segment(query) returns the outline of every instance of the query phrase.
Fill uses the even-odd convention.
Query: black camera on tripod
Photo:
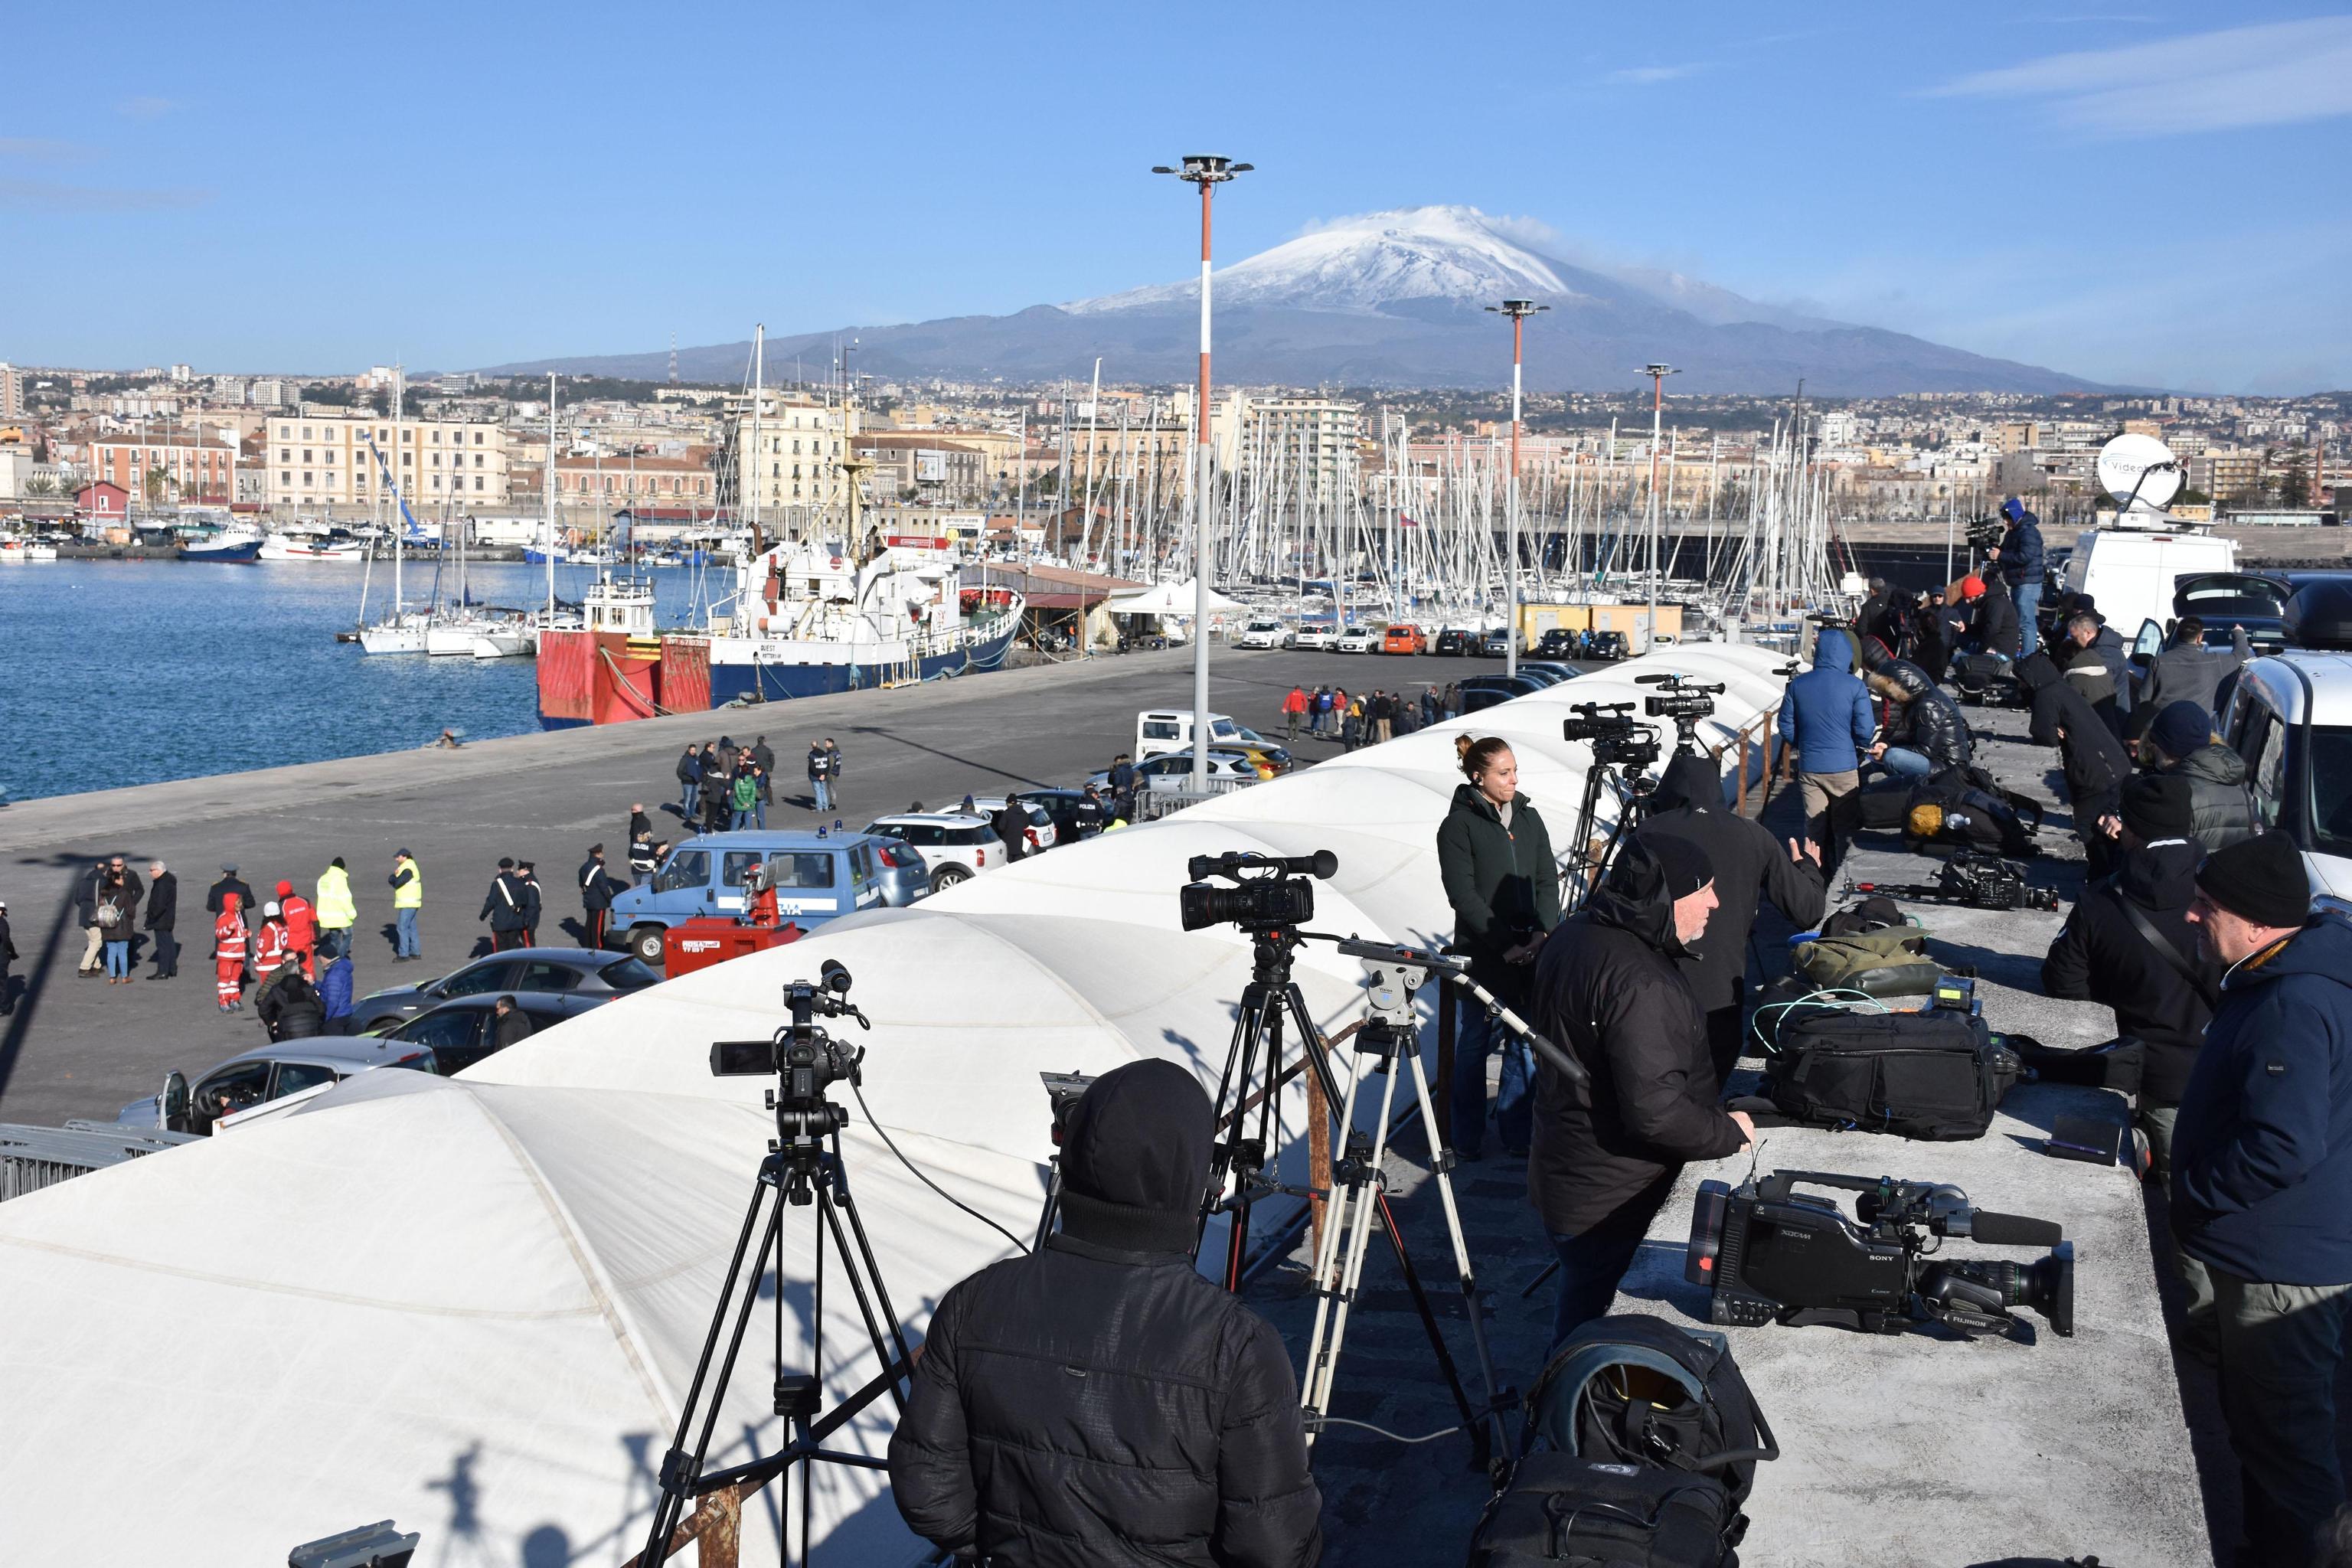
[[[1964,525],[1967,542],[1971,550],[1980,552],[1998,548],[2007,532],[2007,523],[2003,518],[1996,515],[1974,518]]]
[[[1703,684],[1679,673],[1669,672],[1635,677],[1635,683],[1664,687],[1663,692],[1646,697],[1644,707],[1648,717],[1671,719],[1677,728],[1677,750],[1697,752],[1696,727],[1698,721],[1715,713],[1715,699],[1727,691],[1726,684]]]
[[[1320,849],[1308,857],[1280,857],[1254,852],[1231,852],[1219,856],[1195,856],[1188,861],[1187,874],[1192,879],[1179,890],[1182,930],[1192,931],[1227,922],[1253,931],[1276,931],[1303,924],[1314,915],[1312,879],[1328,879],[1337,872],[1336,855]],[[1231,888],[1216,887],[1207,879],[1215,876],[1236,883]]]
[[[1633,718],[1634,706],[1632,702],[1604,703],[1594,701],[1571,705],[1571,710],[1581,717],[1562,721],[1563,740],[1590,743],[1595,764],[1618,766],[1639,772],[1655,762],[1662,749],[1654,728]]]
[[[839,1081],[858,1082],[864,1047],[834,1040],[814,1022],[817,1016],[855,1018],[863,1027],[871,1027],[864,1015],[845,998],[853,980],[845,966],[835,959],[822,963],[819,982],[793,981],[782,992],[790,1021],[767,1040],[716,1041],[711,1047],[711,1072],[716,1076],[779,1076],[781,1103],[812,1103],[822,1100],[827,1088]]]
[[[1808,1172],[1777,1172],[1734,1188],[1722,1181],[1703,1181],[1696,1196],[1685,1278],[1712,1288],[1710,1320],[1717,1324],[1832,1324],[1872,1332],[1896,1332],[1931,1322],[1969,1336],[2001,1333],[2030,1342],[2031,1329],[2011,1309],[2031,1308],[2061,1336],[2073,1335],[2074,1254],[2057,1223],[1975,1209],[1958,1187]],[[1928,1261],[1945,1237],[2000,1246],[2052,1247],[2050,1254],[2029,1265],[2000,1261]],[[1857,1220],[1849,1220],[1832,1199],[1796,1193],[1800,1184],[1854,1192]]]

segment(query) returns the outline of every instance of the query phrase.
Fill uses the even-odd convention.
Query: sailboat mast
[[[545,561],[547,575],[547,625],[552,627],[556,605],[554,558],[557,536],[555,490],[557,475],[556,414],[556,375],[551,372],[549,376],[549,395],[546,457],[543,483],[545,519]]]
[[[751,443],[750,471],[752,481],[752,494],[750,524],[751,534],[750,555],[756,555],[763,546],[761,526],[761,477],[756,472],[761,450],[761,416],[763,393],[764,323],[756,323],[755,328],[754,353],[754,391],[752,405]]]
[[[396,628],[402,621],[404,604],[402,587],[402,543],[404,490],[399,473],[399,465],[406,458],[404,422],[404,368],[395,363],[394,390],[394,447],[393,475],[394,506],[391,524],[394,536],[393,559],[394,600],[393,624]]]

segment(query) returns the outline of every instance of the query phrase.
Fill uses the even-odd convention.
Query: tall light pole
[[[1210,442],[1212,200],[1214,186],[1255,167],[1248,163],[1236,163],[1221,155],[1185,155],[1180,168],[1154,166],[1153,174],[1173,174],[1198,186],[1201,203],[1201,297],[1198,395],[1195,416],[1195,478],[1193,487],[1193,563],[1196,574],[1193,684],[1192,791],[1197,796],[1208,794],[1209,699],[1208,631],[1210,612],[1209,560],[1210,488],[1213,453]]]
[[[1652,376],[1654,383],[1654,424],[1651,447],[1650,509],[1650,541],[1649,642],[1654,645],[1656,637],[1660,567],[1660,508],[1658,469],[1662,422],[1663,380],[1667,375],[1676,373],[1675,368],[1659,362],[1646,364],[1643,373]]]
[[[1511,320],[1513,328],[1513,376],[1510,458],[1507,488],[1507,612],[1506,677],[1516,677],[1519,635],[1518,537],[1523,328],[1526,317],[1550,307],[1522,299],[1507,299],[1499,306],[1486,307],[1489,312],[1504,314]]]

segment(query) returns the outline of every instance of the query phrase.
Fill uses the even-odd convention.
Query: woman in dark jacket
[[[1471,954],[1471,977],[1522,1013],[1536,952],[1560,917],[1559,872],[1545,824],[1530,801],[1518,795],[1516,758],[1501,738],[1456,740],[1461,768],[1469,782],[1456,788],[1450,811],[1437,831],[1437,847],[1443,883],[1456,919],[1454,946]],[[1496,1032],[1483,1005],[1465,1000],[1452,1080],[1451,1140],[1457,1158],[1478,1159],[1486,1113],[1486,1059]],[[1526,1047],[1514,1039],[1504,1044],[1502,1073],[1496,1106],[1497,1127],[1507,1152],[1522,1153],[1530,1142],[1533,1063]]]
[[[104,967],[110,984],[131,984],[130,951],[141,897],[131,878],[121,870],[109,870],[99,887],[97,919],[102,933]]]

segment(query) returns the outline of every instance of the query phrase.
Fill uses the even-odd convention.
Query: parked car
[[[1433,652],[1440,656],[1459,657],[1469,655],[1476,635],[1465,627],[1444,627],[1438,632],[1433,647]]]
[[[1041,805],[1023,800],[1021,809],[1026,821],[1030,849],[1039,852],[1055,847],[1059,841],[1058,829],[1051,815]],[[975,807],[992,819],[1008,805],[1008,797],[1003,795],[971,796]]]
[[[1381,651],[1390,654],[1421,654],[1427,651],[1426,638],[1419,627],[1409,623],[1396,623],[1388,627],[1382,638]]]
[[[1301,626],[1288,634],[1285,646],[1297,650],[1327,651],[1332,649],[1336,637],[1332,628],[1321,626]]]
[[[1620,661],[1629,657],[1630,646],[1626,634],[1621,631],[1603,631],[1593,634],[1591,658],[1603,661]]]
[[[1020,799],[1043,807],[1053,819],[1060,844],[1069,844],[1101,832],[1108,826],[1108,816],[1102,803],[1076,789],[1034,789],[1020,792]]]
[[[1555,626],[1546,630],[1531,650],[1538,657],[1549,659],[1569,659],[1588,656],[1583,652],[1586,634],[1575,629]]]
[[[872,846],[878,866],[885,908],[907,908],[920,900],[931,891],[931,874],[925,861],[911,847],[884,839]]]
[[[1538,676],[1522,671],[1517,675],[1491,674],[1467,677],[1457,684],[1465,695],[1471,691],[1490,689],[1503,692],[1506,698],[1527,695],[1548,689],[1551,682]]]
[[[1194,711],[1188,708],[1139,710],[1137,720],[1137,731],[1133,757],[1139,763],[1150,757],[1188,748],[1192,743]],[[1213,713],[1208,717],[1213,746],[1239,739],[1240,728],[1227,714]]]
[[[1192,762],[1188,752],[1154,758],[1135,767],[1139,787],[1154,791],[1180,791],[1189,788]],[[1253,784],[1276,776],[1269,764],[1259,763],[1244,752],[1213,749],[1209,757],[1209,776],[1213,782]],[[1108,772],[1095,774],[1087,781],[1100,787],[1108,787]]]
[[[1278,618],[1258,617],[1250,620],[1244,626],[1238,639],[1238,646],[1244,648],[1273,649],[1284,645],[1286,629]]]
[[[1369,654],[1381,648],[1385,627],[1349,627],[1339,635],[1334,645],[1334,652],[1352,654]]]
[[[1293,764],[1292,755],[1287,749],[1245,725],[1235,723],[1232,736],[1226,737],[1220,726],[1219,738],[1213,745],[1212,751],[1238,752],[1248,755],[1255,761],[1272,767],[1276,775],[1289,772]]]
[[[1494,658],[1506,658],[1510,651],[1513,634],[1508,628],[1496,628],[1481,633],[1475,651],[1480,657]]]
[[[1522,658],[1516,667],[1519,672],[1550,677],[1557,682],[1570,680],[1580,677],[1585,672],[1576,666],[1541,659],[1532,660]]]
[[[2283,623],[2286,605],[2297,584],[2284,575],[2235,572],[2187,574],[2176,579],[2172,607],[2174,620],[2194,615],[2205,623],[2205,645],[2224,650],[2232,645],[2231,628],[2242,626],[2255,652],[2265,655],[2276,653],[2289,645]],[[2172,626],[2168,621],[2164,631],[2168,635]]]
[[[1544,687],[1557,685],[1572,677],[1562,673],[1558,668],[1548,664],[1520,660],[1517,666],[1517,673],[1536,679]]]
[[[228,1058],[200,1077],[193,1088],[177,1069],[167,1074],[163,1090],[121,1107],[115,1122],[121,1125],[206,1134],[218,1118],[384,1066],[430,1072],[437,1070],[431,1051],[418,1045],[377,1037],[323,1036],[259,1046]]]
[[[353,1002],[352,1032],[367,1032],[392,1026],[459,997],[515,991],[616,995],[659,984],[661,976],[632,956],[587,948],[543,947],[509,951],[477,959],[437,979],[371,992]]]
[[[986,817],[960,813],[908,813],[878,817],[864,830],[867,836],[895,841],[920,858],[927,869],[932,892],[1010,863],[1008,850]]]
[[[443,1076],[454,1076],[498,1050],[493,1033],[494,1011],[499,996],[510,994],[537,1033],[616,999],[617,994],[556,993],[520,991],[464,996],[446,1003],[384,1032],[383,1038],[429,1051],[433,1070]]]
[[[2333,634],[2315,639],[2310,623],[2298,620],[2304,641],[2326,640],[2327,648],[2298,647],[2248,662],[2238,674],[2220,732],[2246,763],[2248,785],[2263,826],[2285,831],[2303,853],[2312,892],[2325,909],[2352,914],[2352,652],[2346,651],[2352,639]]]
[[[614,929],[626,933],[630,952],[649,966],[661,963],[664,931],[670,926],[694,917],[741,915],[746,910],[745,882],[751,868],[765,860],[780,914],[805,931],[838,916],[884,903],[884,872],[875,839],[862,835],[829,835],[805,831],[749,830],[698,836],[677,846],[648,881],[615,895],[609,921]]]

